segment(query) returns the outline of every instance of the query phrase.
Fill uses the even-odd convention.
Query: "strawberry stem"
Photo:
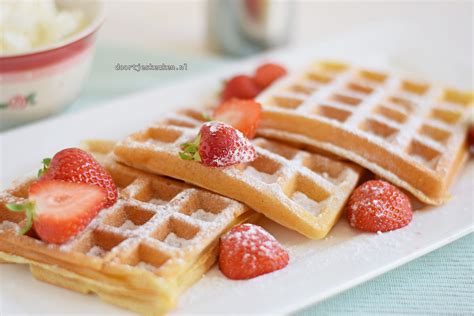
[[[199,146],[201,137],[200,133],[193,142],[189,143],[183,143],[181,146],[182,150],[184,150],[179,153],[180,158],[184,160],[192,160],[200,162],[201,158],[199,154]]]
[[[39,170],[37,176],[38,178],[42,176],[46,173],[49,168],[51,162],[51,158],[44,158],[42,161],[43,167],[40,169]]]
[[[204,120],[210,122],[208,121],[212,121],[214,120],[210,114],[204,112],[203,111],[202,116]]]
[[[29,201],[23,204],[14,204],[10,203],[5,205],[8,210],[15,212],[25,212],[26,217],[26,221],[25,225],[21,228],[20,233],[22,235],[26,234],[31,228],[33,224],[33,222],[36,217],[35,209],[35,205],[33,201]]]

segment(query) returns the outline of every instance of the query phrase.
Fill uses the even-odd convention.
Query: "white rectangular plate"
[[[325,240],[311,241],[268,221],[262,223],[290,252],[291,262],[285,269],[247,281],[233,281],[226,279],[216,267],[183,295],[176,313],[242,313],[282,313],[291,312],[340,292],[403,264],[467,234],[473,230],[472,218],[474,183],[474,163],[470,160],[452,189],[453,199],[444,205],[416,211],[412,222],[408,227],[382,235],[362,233],[350,228],[345,219],[340,221]],[[261,61],[269,59],[282,62],[290,68],[306,64],[313,59],[330,56],[369,65],[399,66],[403,64],[417,65],[417,72],[425,72],[432,67],[397,50],[391,41],[382,42],[384,38],[396,38],[396,31],[376,33],[377,28],[371,28],[369,32],[353,33],[310,49],[288,50],[276,52],[230,65],[220,72],[189,80],[176,85],[133,95],[90,110],[58,117],[1,134],[0,138],[1,156],[0,182],[3,189],[16,177],[39,167],[39,161],[66,147],[77,146],[81,140],[89,138],[101,138],[118,139],[173,110],[179,107],[198,105],[203,96],[213,93],[217,90],[222,79],[236,73],[249,72]],[[128,312],[102,302],[96,296],[79,294],[33,280],[26,267],[14,265],[0,265],[0,314],[19,313],[102,313],[127,314]],[[450,77],[450,81],[469,86],[470,83],[459,77]],[[374,38],[379,39],[377,46],[378,54],[368,49]],[[448,69],[450,65],[433,65]],[[434,78],[442,81],[446,78]]]

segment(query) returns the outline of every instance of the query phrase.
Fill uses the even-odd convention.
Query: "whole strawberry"
[[[245,75],[237,75],[228,80],[225,84],[222,92],[221,93],[221,101],[225,101],[232,98],[247,99],[253,99],[259,94],[261,90],[257,84],[252,77]]]
[[[61,180],[69,182],[93,184],[105,189],[107,194],[107,202],[105,206],[106,208],[112,206],[116,201],[118,196],[116,187],[110,175],[94,158],[94,157],[85,151],[78,148],[67,148],[56,153],[51,160],[47,159],[43,161],[45,165],[44,169],[40,170],[39,175],[41,180]]]
[[[287,74],[286,69],[282,66],[278,64],[272,63],[266,63],[268,64],[263,64],[257,68],[255,73],[254,80],[258,86],[262,89],[264,89],[271,85],[274,81]]]
[[[193,160],[201,162],[203,165],[213,167],[224,167],[240,163],[250,162],[256,159],[257,155],[253,145],[242,133],[231,126],[221,122],[212,121],[203,124],[196,139],[191,143],[186,143],[182,145],[183,151],[179,153],[181,158],[187,160]]]
[[[408,197],[396,187],[382,180],[372,180],[364,183],[354,190],[349,200],[347,207],[347,214],[350,225],[361,230],[371,232],[385,232],[395,230],[405,226],[409,224],[413,216],[411,203]]]
[[[229,278],[238,280],[243,279],[249,279],[284,268],[289,263],[289,257],[288,253],[279,243],[275,238],[259,226],[251,224],[243,224],[233,228],[227,233],[221,237],[219,261],[219,267],[223,274]]]

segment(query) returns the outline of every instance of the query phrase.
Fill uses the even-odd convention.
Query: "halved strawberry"
[[[110,207],[116,202],[118,194],[116,187],[110,175],[95,159],[92,155],[81,149],[77,148],[68,148],[60,151],[54,155],[52,159],[47,158],[43,160],[44,167],[38,172],[38,174],[42,180],[63,180],[69,182],[93,184],[103,188],[107,191],[108,201],[106,207]]]
[[[271,85],[274,81],[283,76],[287,73],[286,69],[282,66],[274,63],[268,63],[262,65],[257,68],[254,79],[257,85],[262,89],[264,89]]]
[[[223,90],[221,94],[221,100],[224,101],[232,98],[249,99],[253,99],[259,94],[261,89],[259,87],[251,77],[246,75],[238,75],[233,77],[225,83]]]
[[[193,160],[201,162],[204,165],[214,167],[223,167],[235,164],[249,162],[255,160],[257,156],[255,149],[251,142],[239,131],[235,129],[231,126],[221,122],[211,121],[203,124],[197,137],[192,143],[186,143],[182,145],[183,151],[179,153],[180,157],[185,160]]]
[[[253,224],[243,224],[233,228],[227,233],[221,237],[220,245],[219,266],[220,270],[229,278],[238,280],[243,279],[249,279],[284,268],[289,263],[289,254],[280,244],[276,239],[261,227]]]
[[[26,225],[22,229],[21,233],[25,233],[29,231],[32,225],[40,239],[46,242],[60,244],[65,242],[83,230],[97,214],[107,203],[107,193],[104,189],[96,185],[81,183],[76,183],[57,180],[40,180],[31,184],[29,188],[29,200],[25,204],[19,205],[7,204],[7,208],[13,211],[26,211],[27,221]]]
[[[409,198],[397,188],[390,183],[380,180],[370,180],[357,187],[351,195],[347,205],[347,215],[350,225],[361,230],[371,232],[385,232],[398,229],[409,224],[413,217],[412,208]]]
[[[260,103],[250,100],[246,100],[233,98],[222,103],[214,110],[213,115],[214,119],[228,124],[242,132],[246,137],[250,139],[254,137],[261,118],[261,107]]]

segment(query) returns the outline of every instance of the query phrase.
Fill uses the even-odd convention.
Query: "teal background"
[[[474,315],[474,235],[471,234],[463,238],[366,283],[296,313],[301,316],[316,315],[372,315],[387,314],[400,315],[404,314],[415,315],[437,314],[442,315]],[[80,98],[64,112],[69,112],[97,106],[103,101],[110,100],[126,94],[154,87],[158,87],[174,83],[185,77],[194,76],[217,69],[229,61],[223,58],[203,56],[153,53],[124,47],[98,46],[91,75]],[[188,71],[148,71],[144,72],[124,71],[115,71],[116,63],[127,64],[139,63],[146,64],[176,64],[187,63]]]

